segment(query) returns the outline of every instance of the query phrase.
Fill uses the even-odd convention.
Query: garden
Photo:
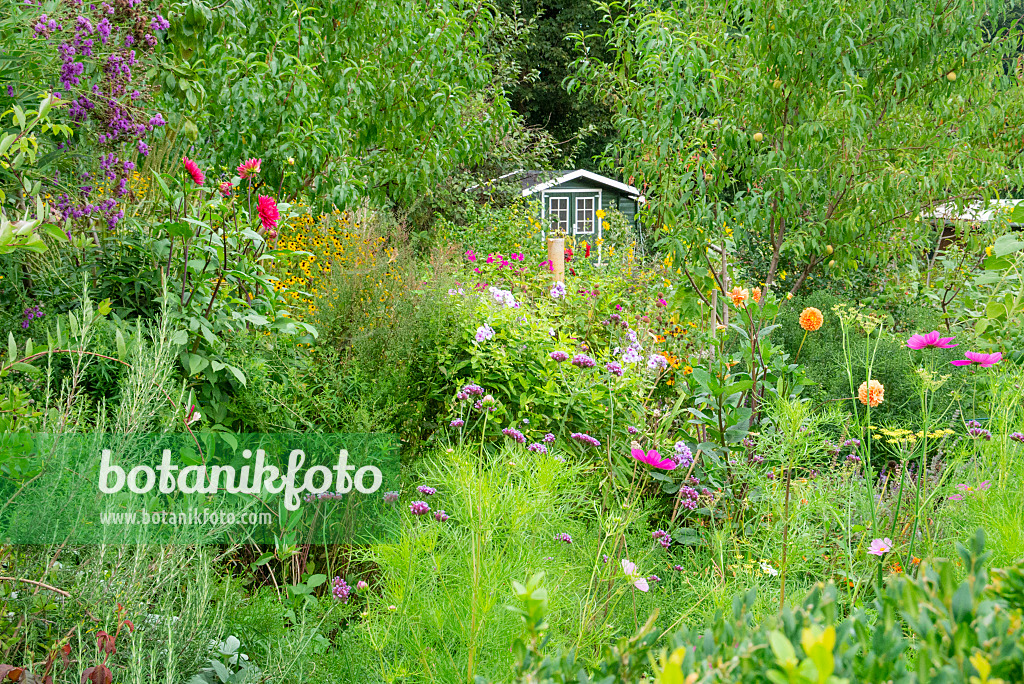
[[[0,29],[0,681],[30,684],[455,683],[1024,683],[1024,8],[1008,0],[811,0],[791,6],[771,0],[611,0],[365,0],[339,3],[268,0],[29,0],[5,3]],[[615,202],[575,200],[562,221],[549,195],[570,168],[631,190]],[[515,174],[551,180],[536,193]]]

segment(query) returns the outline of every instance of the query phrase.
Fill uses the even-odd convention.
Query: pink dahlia
[[[910,337],[907,342],[907,347],[913,350],[921,350],[927,348],[951,348],[959,345],[952,343],[953,337],[940,337],[940,333],[936,330],[926,334],[915,334]]]
[[[251,158],[245,161],[244,161],[237,167],[237,171],[241,179],[245,179],[252,175],[260,173],[261,168],[261,159]]]
[[[260,195],[258,198],[258,212],[263,228],[269,230],[275,228],[280,217],[278,209],[275,200],[271,197]]]
[[[660,454],[655,450],[644,451],[643,449],[633,448],[631,451],[631,456],[642,463],[646,464],[659,469],[668,470],[674,469],[677,465],[676,461],[670,458],[661,458]]]
[[[983,367],[989,367],[996,364],[1002,360],[1002,356],[1001,352],[988,353],[974,352],[965,352],[966,359],[950,361],[952,364],[958,366],[965,366],[977,364]]]
[[[228,181],[224,181],[219,185],[219,189],[223,197],[228,198],[231,194],[232,188],[233,188],[232,184]]]
[[[196,162],[185,156],[183,160],[184,167],[191,177],[196,186],[202,186],[205,180],[205,176],[196,163]]]

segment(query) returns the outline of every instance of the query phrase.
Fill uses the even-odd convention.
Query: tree
[[[1019,28],[990,30],[1008,9],[1004,1],[928,0],[811,0],[794,4],[777,0],[715,0],[660,10],[647,0],[601,3],[606,30],[599,34],[576,33],[575,40],[582,55],[575,63],[571,91],[592,95],[611,105],[618,136],[605,160],[619,159],[618,170],[648,191],[648,219],[680,267],[695,258],[710,268],[709,245],[719,254],[757,238],[769,245],[763,279],[768,287],[784,276],[779,266],[784,259],[799,266],[799,274],[784,285],[796,292],[815,268],[849,269],[875,267],[913,247],[920,233],[919,212],[940,202],[984,200],[1020,183],[1021,126],[1024,122],[1019,75],[1009,59],[1022,42]],[[595,49],[613,56],[608,64],[589,55]]]

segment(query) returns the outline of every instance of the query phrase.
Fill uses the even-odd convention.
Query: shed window
[[[595,197],[578,197],[576,200],[576,221],[575,232],[580,233],[589,234],[594,232],[595,220],[595,213],[594,209],[595,201]]]
[[[552,229],[556,228],[555,224],[557,220],[557,229],[563,231],[567,231],[569,223],[569,199],[565,197],[551,197],[549,200],[549,219]]]

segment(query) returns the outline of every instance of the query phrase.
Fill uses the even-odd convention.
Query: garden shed
[[[603,229],[602,220],[596,211],[614,209],[620,212],[635,226],[637,213],[643,200],[637,188],[590,171],[580,169],[571,171],[554,172],[522,171],[519,179],[523,197],[536,197],[540,202],[541,222],[546,230],[556,226],[570,236],[601,238]]]

